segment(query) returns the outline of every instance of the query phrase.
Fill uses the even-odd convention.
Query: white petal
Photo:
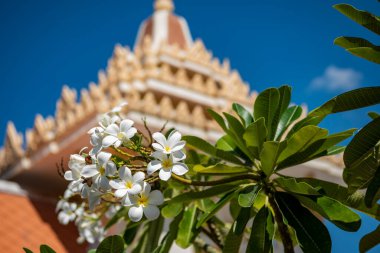
[[[144,206],[143,211],[145,215],[148,220],[154,220],[158,218],[160,214],[160,212],[158,208],[159,207],[157,207],[153,205],[149,205],[145,207]]]
[[[153,152],[151,156],[157,159],[158,160],[162,161],[166,159],[167,159],[167,154],[164,153],[160,151],[156,151],[154,152]]]
[[[170,179],[171,175],[171,171],[169,170],[161,169],[159,173],[159,176],[161,180],[166,181]]]
[[[182,138],[181,134],[177,131],[172,131],[168,137],[168,139],[167,144],[171,147],[172,147],[178,143],[181,139]]]
[[[132,120],[126,119],[122,121],[121,120],[120,127],[120,131],[122,132],[126,132],[131,128],[134,123]]]
[[[171,148],[172,150],[172,152],[178,151],[182,149],[183,149],[186,143],[187,142],[181,141],[177,143]]]
[[[89,178],[94,176],[100,173],[99,172],[97,169],[97,166],[93,164],[92,165],[88,165],[84,166],[83,171],[82,169],[81,175],[86,178]]]
[[[103,146],[100,144],[101,145],[94,146],[89,153],[90,156],[94,156],[96,155],[102,150]]]
[[[161,205],[164,201],[164,198],[162,192],[158,190],[155,190],[151,192],[149,196],[149,204],[157,205]]]
[[[184,152],[180,151],[176,151],[172,153],[172,155],[174,159],[172,160],[176,161],[180,161],[185,159],[186,158],[186,154],[185,156]]]
[[[105,189],[105,190],[110,188],[109,182],[108,178],[104,176],[100,176],[99,179],[98,184],[99,182],[99,186],[103,189]]]
[[[135,128],[130,128],[126,133],[127,138],[130,139],[137,133],[137,129]]]
[[[108,137],[107,135],[104,139],[103,137],[102,144],[103,147],[108,147],[115,143],[118,139],[117,137],[110,135]]]
[[[162,133],[158,132],[157,132],[152,135],[153,139],[157,141],[157,142],[163,146],[166,146],[167,143],[166,138]]]
[[[133,176],[133,182],[140,182],[144,180],[145,178],[145,174],[143,172],[139,171],[140,172],[136,172]]]
[[[150,184],[149,184],[145,182],[144,181],[142,194],[146,196],[149,196],[150,190],[151,192],[151,188]]]
[[[133,194],[135,195],[140,193],[142,191],[142,187],[141,184],[134,184],[131,189],[126,190],[129,192],[127,193]]]
[[[162,145],[157,143],[153,143],[152,146],[155,150],[164,152],[165,151],[163,146]]]
[[[137,207],[134,206],[129,209],[128,215],[131,220],[131,221],[136,222],[140,221],[143,215],[143,208],[141,206]]]
[[[105,166],[111,157],[113,155],[110,153],[105,152],[101,152],[97,155],[97,159],[100,166],[105,167]]]
[[[153,173],[161,168],[162,168],[162,166],[161,162],[157,160],[154,160],[150,162],[147,167],[147,171],[148,175],[152,174]]]
[[[108,176],[112,176],[116,173],[117,169],[116,165],[113,162],[109,161],[106,165],[106,175]]]
[[[64,178],[69,181],[75,180],[73,179],[73,175],[72,171],[68,170],[70,171],[66,171],[64,175]]]
[[[119,170],[119,177],[124,180],[130,179],[128,180],[132,179],[132,175],[131,171],[128,167],[124,166],[122,166]]]
[[[119,180],[111,180],[109,183],[112,188],[116,189],[120,189],[125,188],[125,185],[123,181]]]
[[[178,163],[173,165],[172,172],[177,175],[183,175],[188,172],[188,168],[185,164],[181,163]]]
[[[106,128],[104,132],[111,135],[116,136],[117,136],[117,135],[119,132],[119,128],[116,124],[112,124],[110,125]]]
[[[124,206],[129,206],[133,205],[137,203],[137,197],[134,195],[126,194],[122,201],[122,202]]]
[[[117,198],[121,198],[125,196],[128,192],[127,189],[123,188],[125,189],[120,189],[116,190],[114,194]]]

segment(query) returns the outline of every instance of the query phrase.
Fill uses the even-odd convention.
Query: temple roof
[[[156,0],[154,4],[154,12],[151,17],[145,20],[140,26],[135,46],[142,46],[144,40],[148,35],[152,40],[152,48],[157,50],[161,43],[167,43],[171,45],[175,44],[179,47],[183,49],[189,48],[193,43],[190,31],[187,24],[186,20],[182,17],[178,16],[173,13],[174,7],[172,0]]]

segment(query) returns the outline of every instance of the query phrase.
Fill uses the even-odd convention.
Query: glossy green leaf
[[[368,251],[377,245],[380,244],[380,224],[375,230],[367,234],[363,237],[361,238],[359,247],[360,253],[364,253]]]
[[[251,113],[243,106],[237,103],[233,103],[232,108],[237,114],[241,120],[245,127],[246,126],[247,126],[253,122],[253,118]]]
[[[378,201],[380,197],[380,166],[379,164],[377,170],[375,173],[372,180],[369,183],[365,196],[365,202],[367,207],[370,207]]]
[[[214,157],[222,159],[233,163],[242,165],[243,164],[241,160],[232,154],[232,153],[221,150],[216,149],[215,147],[206,141],[202,139],[195,136],[183,136],[182,139],[186,141],[188,145],[189,145],[206,153]]]
[[[345,205],[360,211],[369,215],[380,221],[380,205],[376,204],[370,208],[366,207],[364,200],[364,196],[357,192],[353,195],[350,194],[347,188],[337,184],[325,181],[319,179],[307,178],[297,178],[296,180],[299,182],[305,182],[314,187],[321,187],[320,192],[327,196],[340,202]]]
[[[111,253],[109,252],[116,253],[123,253],[124,249],[124,243],[123,238],[117,235],[113,235],[105,238],[99,245],[96,251],[96,253]]]
[[[208,109],[207,111],[211,117],[215,120],[224,131],[228,130],[227,129],[226,123],[223,117],[211,109]]]
[[[380,117],[380,114],[379,114],[375,112],[370,112],[369,111],[368,116],[372,118],[370,119],[375,119],[379,117]]]
[[[379,35],[380,35],[380,19],[374,15],[366,11],[359,10],[352,6],[353,5],[345,4],[338,4],[334,5],[335,10],[336,9],[344,15],[366,28],[375,33]]]
[[[176,216],[170,224],[169,226],[169,230],[160,243],[159,247],[155,249],[156,250],[152,253],[169,253],[175,239],[176,239],[178,231],[178,227],[180,222],[181,221],[183,216],[183,212],[180,213],[180,214]]]
[[[299,201],[305,206],[310,209],[319,213],[323,217],[330,221],[340,228],[347,231],[354,232],[360,228],[361,224],[361,220],[360,216],[344,205],[338,201],[333,199],[326,196],[318,196],[312,197],[300,196],[296,196]]]
[[[360,130],[354,137],[346,148],[343,158],[346,166],[343,177],[349,188],[352,192],[367,187],[373,178],[380,164],[380,156],[379,152],[380,146],[380,118],[376,118]]]
[[[132,243],[136,236],[139,229],[140,225],[135,225],[135,223],[133,224],[129,224],[126,228],[123,234],[123,239],[126,245],[130,245]]]
[[[238,197],[238,202],[241,207],[251,207],[255,201],[255,200],[259,193],[261,189],[259,186],[255,185],[254,186],[250,186],[245,189],[242,191],[240,193]]]
[[[231,191],[226,194],[206,212],[200,216],[198,221],[196,225],[196,229],[200,227],[211,218],[213,217],[216,212],[217,212],[226,204],[236,195],[236,193],[235,191]]]
[[[182,210],[183,208],[183,204],[180,202],[168,202],[168,204],[161,209],[161,213],[163,217],[168,218],[173,218],[177,216]]]
[[[52,248],[47,245],[44,245],[44,244],[40,246],[40,253],[56,253]]]
[[[228,135],[225,135],[219,139],[216,143],[216,148],[225,151],[232,151],[236,150],[237,147],[235,143],[232,138]]]
[[[247,127],[244,132],[243,137],[247,146],[250,147],[257,147],[259,152],[261,151],[262,147],[267,135],[267,130],[265,124],[265,120],[263,117],[258,119]]]
[[[179,203],[186,202],[194,200],[207,198],[234,191],[238,188],[240,183],[239,182],[235,182],[235,183],[226,184],[214,186],[202,191],[198,191],[194,192],[193,191],[184,193],[177,196],[170,200],[168,203],[172,204],[173,203]]]
[[[269,177],[273,172],[277,163],[277,161],[281,156],[282,152],[285,152],[287,145],[286,141],[284,142],[268,141],[263,144],[263,148],[260,154],[261,167],[265,174]]]
[[[284,193],[277,192],[275,195],[276,200],[281,210],[289,225],[294,228],[298,240],[301,248],[304,252],[313,253],[322,253],[331,252],[331,239],[329,233],[327,229],[321,221],[312,214],[309,210],[302,206],[296,198],[288,194]]]
[[[315,188],[308,184],[304,182],[297,182],[295,178],[290,178],[292,177],[287,178],[283,177],[279,177],[274,180],[275,184],[276,182],[284,191],[288,192],[305,195],[322,195],[318,192],[318,188]]]
[[[294,106],[287,108],[285,112],[282,114],[278,124],[274,140],[280,140],[285,131],[287,130],[289,126],[299,118],[302,114],[302,107],[300,106]]]
[[[309,146],[318,140],[319,140],[327,136],[328,132],[326,129],[320,128],[316,126],[310,125],[311,126],[306,126],[297,131],[292,137],[288,140],[286,148],[283,151],[279,157],[278,162],[279,163],[283,161],[289,157],[299,152],[301,152],[308,148]]]
[[[162,216],[159,216],[158,218],[148,223],[147,242],[144,246],[143,244],[143,248],[141,252],[152,252],[158,247],[159,239],[161,235],[163,230],[164,220]]]
[[[338,45],[344,48],[348,52],[354,55],[376,63],[380,64],[380,47],[374,45],[365,39],[353,37],[340,37],[334,40],[334,44]]]
[[[251,232],[246,251],[246,253],[267,253],[271,252],[272,247],[273,229],[273,223],[272,219],[271,214],[267,207],[263,206],[256,215],[253,221]]]
[[[291,97],[291,87],[286,85],[285,86],[281,86],[278,90],[280,95],[280,98],[279,103],[272,122],[271,132],[268,133],[268,140],[274,140],[278,126],[280,120],[283,114],[287,109],[289,105]]]
[[[243,233],[248,222],[251,216],[251,207],[245,207],[241,208],[239,213],[237,217],[232,226],[232,229],[235,235],[239,235]]]
[[[179,223],[177,236],[176,240],[176,244],[181,247],[185,248],[189,247],[191,243],[194,238],[194,234],[196,222],[197,214],[197,207],[195,206],[190,206],[185,209],[181,222]]]
[[[34,253],[29,249],[24,247],[23,249],[25,252],[26,253]]]
[[[264,117],[268,133],[272,133],[272,123],[277,111],[280,101],[280,94],[278,89],[274,88],[269,88],[260,93],[257,97],[255,101],[254,108],[253,113],[254,111],[254,119],[256,120],[262,117]]]
[[[238,234],[236,234],[233,232],[234,228],[234,223],[228,233],[225,240],[223,250],[222,252],[225,253],[238,253],[240,248],[243,236],[243,234],[242,233]]]
[[[206,167],[202,165],[195,165],[193,168],[194,171],[200,174],[220,175],[233,174],[247,173],[250,169],[246,167],[236,166],[231,166],[224,164],[219,163],[217,164]]]

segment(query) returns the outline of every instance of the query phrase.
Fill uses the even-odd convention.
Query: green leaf
[[[380,243],[380,224],[375,230],[367,234],[363,237],[361,238],[359,247],[360,253],[364,253],[368,251]]]
[[[366,207],[364,200],[364,196],[360,195],[360,193],[355,193],[353,196],[349,193],[347,188],[334,183],[329,182],[317,179],[309,178],[296,178],[297,182],[305,182],[314,187],[321,187],[321,190],[324,195],[336,200],[340,202],[345,205],[360,211],[369,215],[380,221],[380,205],[377,204],[370,208]]]
[[[225,131],[227,130],[227,127],[225,121],[222,116],[217,113],[211,109],[208,109],[207,111],[212,118],[218,123],[221,128]]]
[[[241,208],[239,213],[237,217],[232,226],[233,233],[236,235],[241,235],[244,231],[247,224],[251,216],[251,206],[249,207],[245,207]]]
[[[268,141],[263,144],[263,148],[260,154],[260,158],[262,169],[264,172],[268,177],[272,174],[277,163],[278,158],[281,157],[282,152],[285,152],[287,145],[286,141],[284,142]]]
[[[96,251],[96,253],[111,253],[109,252],[116,253],[123,253],[124,249],[124,242],[122,238],[120,236],[116,235],[112,235],[105,238],[99,245]]]
[[[267,130],[265,124],[265,120],[263,117],[258,119],[247,127],[244,132],[243,137],[247,146],[250,147],[257,147],[259,152],[261,151],[262,147],[267,135]]]
[[[159,239],[161,235],[163,230],[164,220],[162,216],[159,216],[156,220],[150,221],[148,224],[147,239],[147,243],[144,244],[142,249],[141,252],[152,252],[158,247]]]
[[[370,116],[372,120],[373,118],[373,120],[379,117],[380,117],[380,114],[379,114],[375,112],[369,112],[368,114],[369,118]]]
[[[96,253],[96,249],[91,249],[86,252],[88,253]]]
[[[256,186],[250,186],[246,188],[239,194],[238,198],[238,202],[241,207],[251,207],[255,201],[255,200],[259,193],[261,189],[259,186],[255,185]]]
[[[168,232],[167,233],[162,240],[159,247],[157,248],[156,249],[153,253],[169,253],[171,247],[174,241],[177,236],[178,232],[178,228],[179,224],[182,219],[183,215],[183,212],[182,212],[177,216],[175,217],[171,223],[170,223]]]
[[[123,239],[126,245],[130,245],[133,241],[136,236],[140,226],[139,225],[135,225],[135,223],[131,224],[129,224],[126,228],[123,234]]]
[[[297,199],[300,200],[303,205],[310,209],[319,213],[323,217],[330,221],[340,228],[347,231],[354,232],[360,228],[361,224],[361,220],[360,216],[347,207],[341,203],[333,199],[326,196],[317,196],[319,197],[313,196],[312,197],[300,196],[298,194]]]
[[[246,108],[241,105],[237,103],[233,103],[232,108],[237,114],[241,120],[244,125],[247,126],[253,122],[253,118],[251,114]]]
[[[214,157],[222,159],[228,161],[232,163],[243,165],[243,162],[238,158],[232,154],[232,153],[221,150],[216,149],[215,147],[206,141],[202,139],[195,136],[183,136],[182,139],[186,141],[188,145],[189,145],[206,153]]]
[[[270,253],[272,248],[273,228],[271,228],[273,225],[271,214],[266,206],[263,206],[256,215],[253,221],[252,228],[246,251],[246,253]]]
[[[221,252],[226,253],[238,253],[239,251],[243,236],[243,233],[239,234],[235,234],[233,230],[235,225],[236,224],[233,224],[226,237],[224,244],[223,251]],[[233,222],[235,223],[237,221]]]
[[[194,232],[196,223],[197,213],[197,207],[195,206],[190,206],[185,209],[183,217],[178,227],[178,232],[176,240],[176,244],[181,247],[184,248],[188,248],[191,244],[191,243],[194,238]]]
[[[122,218],[126,217],[127,213],[128,215],[128,211],[124,206],[122,207],[121,207],[107,223],[105,226],[105,230],[106,230],[116,223]]]
[[[168,204],[161,209],[161,213],[163,217],[168,218],[173,218],[177,216],[182,210],[183,208],[183,204],[180,202],[168,202]]]
[[[232,151],[236,150],[237,147],[232,138],[228,135],[225,135],[219,139],[216,143],[216,148],[225,151]]]
[[[283,177],[279,177],[274,180],[274,182],[275,182],[283,189],[288,192],[299,194],[308,195],[320,195],[319,191],[318,193],[318,188],[315,188],[308,184],[304,182],[297,182],[295,178],[290,178],[292,177],[287,178]]]
[[[200,174],[220,175],[232,174],[247,173],[250,169],[246,167],[236,166],[231,166],[224,164],[219,163],[217,164],[206,167],[202,165],[195,165],[193,168],[194,171]]]
[[[376,63],[380,64],[380,47],[374,45],[365,39],[353,37],[340,37],[336,39],[335,38],[334,44],[338,45],[344,48],[348,52],[354,55]]]
[[[370,207],[379,200],[380,188],[380,166],[378,166],[377,170],[374,175],[368,186],[365,196],[365,203],[367,207]]]
[[[325,129],[320,128],[316,126],[310,125],[311,126],[306,126],[302,128],[295,133],[293,135],[288,141],[286,147],[281,154],[278,160],[278,164],[279,163],[283,161],[287,158],[297,153],[297,152],[301,152],[303,151],[316,141],[325,137],[328,133],[329,132]]]
[[[44,244],[40,246],[40,253],[56,253],[52,248],[47,245],[44,245]]]
[[[219,195],[223,193],[227,193],[233,191],[235,191],[239,186],[240,182],[235,182],[235,184],[226,184],[214,186],[202,191],[192,192],[194,191],[187,192],[179,195],[170,200],[168,203],[172,204],[173,203],[179,203],[186,202],[194,200],[207,198]]]
[[[353,5],[345,4],[337,4],[333,6],[333,7],[346,16],[364,27],[377,34],[380,35],[380,19],[376,16],[366,11],[359,10],[352,6]]]
[[[280,101],[280,94],[278,89],[274,88],[269,88],[260,93],[257,97],[254,104],[254,119],[256,120],[262,117],[264,117],[267,129],[268,129],[268,133],[272,133],[272,123],[277,111]]]
[[[322,253],[331,252],[331,239],[329,233],[327,229],[321,221],[317,218],[307,209],[302,206],[296,198],[288,194],[278,192],[275,194],[275,198],[279,206],[289,225],[295,229],[297,238],[299,242],[300,246],[304,252],[313,253]]]
[[[24,247],[23,249],[25,252],[26,253],[34,253],[29,249]]]
[[[380,164],[379,162],[380,158],[379,152],[380,144],[380,118],[376,118],[360,130],[354,137],[346,148],[343,158],[346,166],[343,176],[344,180],[347,184],[351,192],[367,187],[370,182],[374,177],[377,170]]]
[[[268,139],[269,140],[273,140],[277,130],[279,122],[281,118],[281,117],[288,107],[290,102],[291,94],[291,87],[286,85],[285,86],[281,86],[278,90],[280,95],[280,98],[277,110],[276,109],[275,115],[272,122],[271,132],[269,132]]]
[[[236,195],[236,193],[235,191],[231,191],[226,194],[206,212],[200,216],[200,217],[197,223],[196,228],[200,228],[203,224],[204,223],[214,216],[215,213],[217,212],[226,204]]]
[[[277,129],[274,140],[280,140],[282,136],[289,126],[295,121],[302,115],[302,107],[300,106],[294,106],[287,108],[287,109],[281,116],[280,120],[278,124]]]

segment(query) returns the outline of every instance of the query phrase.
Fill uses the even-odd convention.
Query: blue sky
[[[333,44],[333,38],[343,35],[364,37],[379,45],[379,38],[334,10],[332,5],[340,2],[327,0],[323,1],[269,0],[264,1],[242,0],[176,0],[176,12],[186,18],[194,38],[202,38],[205,44],[218,58],[230,58],[232,67],[239,70],[244,80],[250,83],[251,88],[260,91],[268,87],[289,84],[293,86],[293,103],[307,103],[311,109],[343,91],[355,87],[380,85],[380,71],[377,65],[353,56]],[[97,70],[104,69],[116,43],[133,46],[139,24],[152,13],[152,0],[140,1],[125,0],[105,1],[96,0],[80,1],[16,1],[0,1],[0,136],[4,136],[7,120],[13,120],[18,130],[23,132],[33,126],[35,114],[52,115],[63,84],[79,89],[87,87],[90,81],[97,81]],[[332,132],[361,126],[369,120],[365,114],[369,109],[331,116],[322,124]],[[366,219],[361,233],[353,234],[332,230],[334,252],[356,252],[359,239],[363,233],[376,226],[376,222]],[[347,0],[347,2],[380,15],[380,4],[375,0],[355,1]]]

